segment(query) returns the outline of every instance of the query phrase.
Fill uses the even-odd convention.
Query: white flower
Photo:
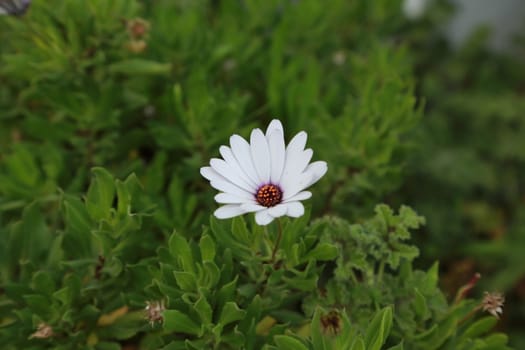
[[[255,212],[255,219],[258,225],[267,225],[276,218],[286,215],[292,217],[301,217],[304,213],[304,207],[301,201],[311,197],[311,192],[303,190],[318,181],[327,171],[327,164],[323,161],[317,161],[309,164],[313,153],[311,149],[305,149],[307,134],[303,131],[298,133],[285,148],[283,127],[279,120],[273,120],[269,125],[265,134],[258,128],[251,132],[250,143],[237,134],[230,137],[230,147],[221,146],[219,150],[224,159],[212,158],[209,167],[202,167],[200,171],[203,177],[209,180],[212,187],[220,191],[215,197],[216,201],[224,205],[217,209],[214,214],[218,219],[225,219],[251,212]]]

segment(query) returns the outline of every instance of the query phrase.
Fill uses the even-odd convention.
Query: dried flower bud
[[[322,332],[326,335],[334,336],[339,334],[341,331],[341,317],[338,311],[333,310],[326,314],[321,316],[320,321],[322,329]]]
[[[490,293],[485,291],[484,297],[482,301],[482,309],[495,317],[499,319],[499,317],[503,312],[503,307],[505,300],[503,294],[496,292]]]
[[[154,323],[159,322],[159,323],[163,322],[163,312],[165,311],[165,307],[164,300],[159,300],[161,301],[147,301],[146,303],[145,312],[145,316],[146,318],[149,322],[152,327],[153,327]]]
[[[127,30],[132,39],[141,39],[148,34],[150,27],[150,26],[149,22],[143,19],[139,18],[134,18],[136,19],[132,19],[127,22]]]
[[[40,323],[37,328],[37,329],[34,333],[30,335],[29,339],[36,338],[40,339],[44,339],[52,337],[54,335],[53,330],[51,326],[45,323]]]

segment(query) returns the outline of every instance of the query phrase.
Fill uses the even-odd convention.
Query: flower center
[[[277,186],[272,184],[267,184],[262,186],[258,189],[255,197],[258,203],[263,206],[268,207],[272,207],[280,203],[282,199],[282,193],[281,189]]]

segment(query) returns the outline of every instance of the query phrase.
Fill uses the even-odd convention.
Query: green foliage
[[[478,149],[503,163],[512,158],[506,177],[514,179],[520,168],[521,139],[513,133],[521,105],[506,106],[515,96],[495,100],[472,126],[472,134],[485,130],[503,105],[508,119],[497,128],[508,143],[488,149],[479,136],[464,141],[463,151],[423,161],[420,155],[437,150],[433,138],[448,140],[447,119],[421,120],[423,108],[417,106],[412,71],[430,57],[418,57],[410,50],[421,39],[418,32],[400,46],[397,33],[411,32],[400,12],[400,1],[335,0],[326,3],[315,0],[223,1],[54,0],[33,2],[24,17],[0,16],[0,253],[0,338],[5,349],[117,349],[135,347],[143,349],[392,349],[507,349],[507,336],[492,332],[494,317],[478,318],[480,301],[462,298],[449,302],[439,287],[438,265],[430,248],[444,244],[438,239],[417,248],[411,239],[428,220],[431,233],[454,236],[456,221],[440,220],[441,213],[470,213],[473,223],[488,227],[501,218],[487,206],[474,205],[464,212],[454,207],[428,211],[434,197],[447,199],[448,194],[406,189],[401,195],[394,192],[409,180],[431,172],[431,182],[442,166],[458,162],[462,168],[438,178],[469,194],[480,186],[495,194],[502,190],[492,167],[477,161]],[[317,185],[304,216],[263,227],[256,225],[251,215],[223,221],[210,216],[216,206],[213,193],[198,173],[233,133],[245,136],[253,126],[261,127],[275,116],[282,120],[288,136],[305,129],[316,158],[328,161],[329,172]],[[471,257],[494,256],[495,264],[518,263],[515,243],[523,220],[515,215],[515,239],[509,235],[498,245],[474,244],[464,249]],[[479,80],[479,92],[442,103],[445,111],[473,115],[487,95],[480,86],[495,73],[488,70]],[[511,190],[521,186],[517,181],[505,187],[505,203],[514,208],[520,197]],[[444,92],[439,79],[430,77],[424,83],[429,94]],[[388,204],[405,201],[423,210],[427,220],[403,204],[396,212]],[[500,276],[503,286],[517,279],[521,269]],[[432,265],[420,270],[414,263],[420,251],[428,253],[420,264]],[[470,62],[472,53],[465,52],[465,61]],[[416,160],[422,173],[412,169]],[[403,171],[409,164],[409,178]]]
[[[522,83],[525,76],[525,67],[519,53],[523,50],[522,29],[519,34],[520,38],[508,52],[494,52],[487,49],[487,40],[492,33],[489,28],[476,28],[464,45],[454,50],[448,46],[442,37],[436,34],[434,28],[445,20],[450,9],[445,1],[438,1],[434,10],[418,23],[405,29],[416,73],[420,79],[417,89],[424,103],[425,114],[418,132],[419,151],[411,153],[406,179],[400,194],[399,203],[409,203],[427,218],[428,226],[423,235],[416,237],[425,263],[438,258],[447,274],[444,279],[446,289],[452,293],[476,272],[481,272],[480,289],[503,291],[508,295],[507,304],[521,306],[508,308],[505,322],[511,331],[516,348],[523,348],[525,344],[521,325],[524,321],[522,284],[524,273],[522,261],[523,232],[525,152],[525,128]]]

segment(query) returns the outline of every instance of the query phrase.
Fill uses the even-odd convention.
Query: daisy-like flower
[[[275,219],[282,216],[299,217],[304,214],[304,207],[301,201],[311,197],[311,192],[303,190],[319,180],[327,172],[327,164],[323,160],[310,163],[313,153],[312,149],[305,149],[307,134],[303,131],[299,132],[285,148],[283,125],[279,120],[272,120],[264,134],[259,128],[252,130],[249,143],[239,135],[230,136],[230,146],[221,146],[219,150],[223,159],[213,158],[210,162],[210,166],[200,168],[201,175],[209,180],[212,187],[220,191],[215,197],[216,202],[224,205],[217,209],[214,214],[217,218],[222,219],[230,218],[251,212],[255,212],[255,219],[258,225],[267,225]]]

